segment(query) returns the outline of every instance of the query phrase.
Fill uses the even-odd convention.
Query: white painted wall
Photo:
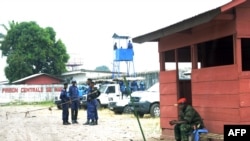
[[[0,103],[17,102],[39,102],[43,101],[54,100],[55,95],[56,96],[59,96],[61,91],[63,87],[63,85],[0,85]]]

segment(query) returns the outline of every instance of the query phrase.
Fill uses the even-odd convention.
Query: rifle
[[[100,92],[98,89],[95,89],[95,90],[88,94],[87,95],[87,100],[91,100],[96,98],[100,96],[101,93]]]

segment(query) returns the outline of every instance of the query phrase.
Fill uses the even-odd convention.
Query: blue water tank
[[[116,61],[133,61],[133,58],[134,54],[133,49],[118,49],[114,50],[115,54],[115,58],[113,59]]]

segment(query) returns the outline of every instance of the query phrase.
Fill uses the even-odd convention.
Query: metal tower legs
[[[120,63],[125,62],[126,66],[127,73],[126,71],[126,73],[127,77],[131,76],[132,77],[136,77],[134,66],[134,65],[133,61],[113,61],[113,73],[112,77],[113,79],[116,78],[121,77],[120,64]]]

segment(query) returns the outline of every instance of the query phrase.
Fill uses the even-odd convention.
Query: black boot
[[[66,121],[66,122],[68,125],[71,124],[70,122]]]
[[[98,125],[98,120],[96,120],[95,123],[95,125]]]
[[[92,121],[88,124],[91,125],[96,125],[96,124],[94,120],[90,120]]]
[[[63,125],[68,125],[66,121],[63,121]]]
[[[82,124],[85,125],[90,125],[88,124],[90,123],[88,119],[85,123]]]

